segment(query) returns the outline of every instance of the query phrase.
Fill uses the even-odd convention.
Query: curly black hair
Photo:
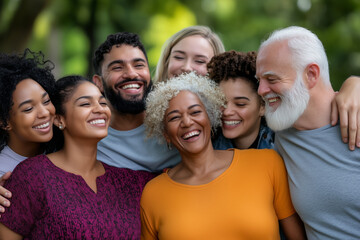
[[[9,136],[7,131],[5,129],[8,123],[10,116],[10,112],[13,105],[13,93],[15,90],[18,83],[25,79],[32,79],[42,86],[49,95],[50,99],[55,95],[55,79],[51,71],[53,70],[54,64],[48,60],[44,60],[44,56],[42,52],[35,53],[30,50],[26,49],[23,54],[10,54],[0,53],[0,153],[7,144]]]
[[[219,84],[221,81],[226,81],[230,78],[236,78],[241,77],[251,84],[253,91],[257,92],[259,85],[259,83],[255,76],[256,74],[256,64],[257,52],[253,51],[247,52],[239,52],[232,50],[220,54],[213,57],[207,65],[209,76],[209,78],[213,80]],[[261,123],[266,126],[266,121],[264,117],[261,117]],[[262,105],[264,102],[259,94],[259,99]]]
[[[208,70],[209,74],[209,78],[213,80],[218,83],[225,81],[230,78],[244,77],[246,79],[251,83],[254,90],[257,91],[259,85],[257,79],[255,78],[256,70],[256,61],[257,53],[253,51],[249,52],[237,52],[232,50],[220,54],[213,57],[207,65]]]
[[[145,55],[147,62],[148,60],[147,55],[144,47],[140,40],[139,36],[138,35],[134,33],[124,32],[121,32],[113,34],[108,35],[108,36],[105,42],[104,42],[99,46],[95,52],[93,59],[93,65],[95,73],[96,74],[101,75],[101,66],[102,62],[104,59],[104,54],[109,53],[111,49],[114,45],[120,46],[124,44],[139,48],[143,53]]]

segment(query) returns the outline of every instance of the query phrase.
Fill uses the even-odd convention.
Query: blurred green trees
[[[338,89],[344,79],[352,74],[360,76],[360,0],[354,0],[253,0],[249,1],[245,0],[30,0],[1,0],[0,7],[0,52],[18,52],[27,47],[37,51],[42,50],[56,65],[55,73],[56,77],[71,74],[92,75],[91,60],[95,48],[111,33],[122,31],[136,32],[140,35],[147,50],[152,71],[158,59],[162,45],[172,34],[185,27],[192,25],[207,25],[217,32],[223,41],[227,50],[248,51],[257,49],[262,39],[266,38],[273,30],[291,25],[298,25],[308,28],[319,36],[325,46],[329,60],[331,76],[334,88]]]

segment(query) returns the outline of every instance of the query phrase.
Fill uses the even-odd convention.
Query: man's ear
[[[318,65],[314,63],[310,63],[305,69],[306,82],[309,90],[310,89],[313,88],[317,83],[319,79],[320,75],[320,69]]]
[[[96,74],[94,74],[92,78],[92,80],[94,83],[99,89],[101,93],[104,93],[104,89],[103,84],[102,77]]]

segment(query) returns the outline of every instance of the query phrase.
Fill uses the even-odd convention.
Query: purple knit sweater
[[[142,190],[147,181],[154,177],[154,174],[142,171],[137,171],[112,167],[104,164],[105,174],[97,178],[97,194],[92,190],[80,176],[65,171],[57,167],[43,154],[23,161],[16,167],[11,177],[6,183],[5,187],[13,193],[12,204],[0,218],[0,222],[28,239],[140,239],[140,216],[139,203]]]

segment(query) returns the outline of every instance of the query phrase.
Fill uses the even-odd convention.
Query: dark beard
[[[147,82],[143,80],[136,79],[132,79],[130,80],[124,80],[121,84],[126,83],[124,82],[140,81],[144,83],[143,87],[144,91],[142,99],[138,100],[137,96],[133,96],[132,99],[128,100],[123,98],[120,93],[116,93],[111,87],[106,86],[104,82],[103,81],[104,87],[104,92],[105,96],[110,103],[111,103],[112,107],[120,113],[125,114],[138,114],[144,111],[145,109],[145,102],[146,98],[152,87],[152,80],[147,86]]]

